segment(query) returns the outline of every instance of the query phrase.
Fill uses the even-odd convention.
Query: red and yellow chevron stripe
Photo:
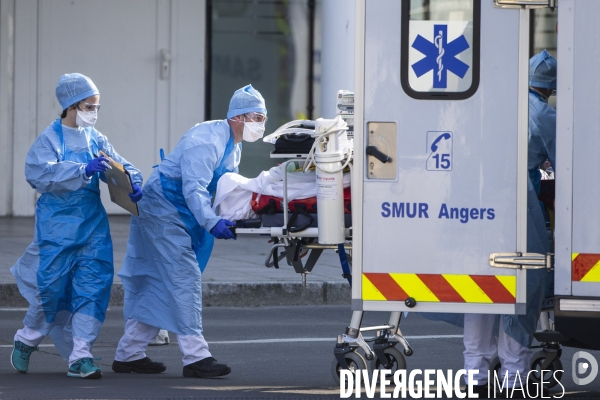
[[[366,301],[403,301],[410,297],[414,298],[417,302],[448,302],[471,303],[503,303],[512,304],[516,303],[516,276],[463,275],[459,274],[421,274],[399,273],[364,273],[362,277],[362,299]]]
[[[572,281],[591,282],[600,282],[600,254],[572,253]]]

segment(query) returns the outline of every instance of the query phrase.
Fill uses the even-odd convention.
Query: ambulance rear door
[[[600,60],[600,26],[595,22],[600,12],[600,2],[591,0],[565,0],[560,3],[558,35],[557,137],[556,196],[556,230],[555,295],[560,296],[573,296],[578,298],[560,299],[560,309],[564,311],[585,312],[600,312],[600,164],[598,155],[600,150],[600,80],[597,75]]]
[[[493,1],[467,0],[455,1],[379,0],[358,2],[357,17],[355,104],[355,171],[352,188],[353,202],[362,206],[353,208],[353,309],[382,311],[407,310],[428,312],[521,314],[525,312],[525,273],[515,266],[507,268],[490,268],[490,254],[517,254],[526,250],[527,130],[527,99],[529,14],[527,10],[497,8]]]

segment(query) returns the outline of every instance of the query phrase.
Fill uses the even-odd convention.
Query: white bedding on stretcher
[[[235,173],[224,174],[219,180],[213,206],[215,213],[223,218],[233,221],[258,217],[251,209],[252,193],[259,193],[283,198],[283,174],[281,166],[276,166],[267,171],[263,171],[257,178],[247,178]],[[317,192],[316,175],[313,170],[306,173],[296,172],[287,174],[288,201],[315,197]],[[349,187],[351,179],[349,174],[343,174],[343,188]]]

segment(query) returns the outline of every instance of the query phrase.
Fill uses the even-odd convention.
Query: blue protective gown
[[[538,167],[548,159],[553,167],[556,171],[556,110],[551,106],[538,94],[530,89],[529,96],[529,126],[528,124],[529,136],[528,165],[529,175],[534,187],[535,193],[539,196],[541,183],[541,175]]]
[[[46,128],[33,144],[26,157],[25,173],[27,181],[41,195],[36,205],[36,224],[33,241],[11,270],[16,279],[20,292],[30,304],[24,320],[25,325],[45,335],[50,334],[62,356],[67,359],[71,351],[73,336],[92,344],[98,335],[108,304],[113,277],[112,245],[107,216],[100,199],[98,173],[89,178],[85,174],[85,166],[100,149],[124,165],[131,175],[133,182],[141,185],[142,179],[140,172],[113,150],[106,137],[92,127],[86,128],[72,128],[63,126],[58,118],[53,124]]]
[[[132,319],[182,335],[202,336],[202,313],[201,274],[208,261],[212,250],[214,238],[209,232],[220,219],[214,212],[211,205],[211,192],[215,190],[218,179],[226,172],[237,172],[241,154],[241,144],[234,145],[232,132],[226,120],[206,122],[195,126],[184,135],[175,148],[163,161],[153,173],[143,189],[143,199],[138,203],[139,217],[131,217],[129,241],[123,266],[119,274],[124,286],[124,319]]]
[[[511,337],[522,345],[527,347],[531,346],[533,335],[535,331],[546,289],[546,282],[550,274],[546,269],[527,270],[526,298],[527,302],[526,315],[503,315],[502,320],[504,331]],[[527,220],[527,252],[534,253],[545,254],[551,251],[551,241],[548,232],[546,228],[545,219],[532,183],[529,179],[528,185]]]

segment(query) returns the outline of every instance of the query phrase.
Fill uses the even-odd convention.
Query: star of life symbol
[[[447,35],[448,25],[436,24],[434,27],[434,41],[431,42],[418,34],[411,46],[426,56],[412,65],[411,66],[416,76],[420,77],[433,69],[433,87],[441,89],[447,88],[447,72],[449,71],[463,79],[470,66],[455,57],[470,47],[464,35],[462,35],[448,43]]]

